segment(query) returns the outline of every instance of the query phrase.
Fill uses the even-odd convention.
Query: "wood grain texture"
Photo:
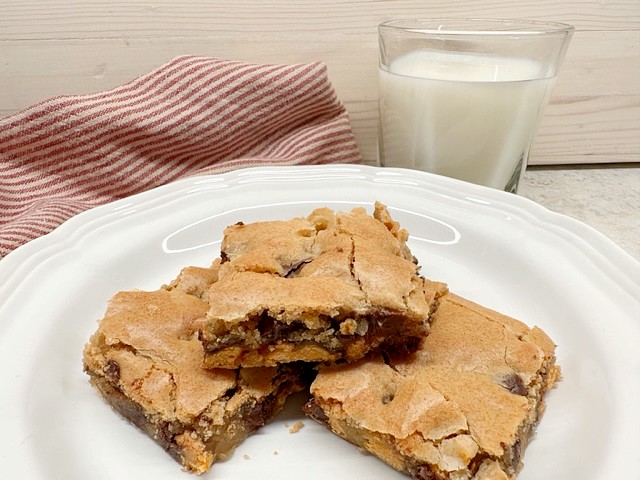
[[[513,17],[566,22],[577,27],[532,152],[530,164],[640,162],[640,5],[637,0],[559,2],[552,0],[513,2],[498,0],[422,1],[390,0],[264,1],[151,0],[0,0],[0,114],[6,114],[49,97],[62,94],[90,93],[115,87],[181,54],[207,55],[264,63],[294,63],[322,60],[327,63],[331,80],[348,109],[359,146],[367,163],[375,163],[377,124],[377,24],[386,19],[411,16],[475,17]]]

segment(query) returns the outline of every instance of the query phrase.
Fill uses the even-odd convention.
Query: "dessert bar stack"
[[[307,389],[311,392],[303,411],[341,437],[415,479],[477,480],[514,478],[522,465],[521,458],[544,409],[544,395],[558,379],[553,343],[542,331],[468,301],[448,291],[446,284],[425,279],[407,245],[408,234],[390,216],[385,206],[377,202],[371,216],[361,207],[345,213],[320,207],[305,218],[231,225],[225,230],[220,256],[209,268],[186,267],[175,280],[153,292],[137,291],[116,293],[84,351],[84,369],[104,399],[119,413],[151,437],[188,470],[202,474],[216,461],[226,458],[244,438],[273,418],[282,408],[289,395]]]

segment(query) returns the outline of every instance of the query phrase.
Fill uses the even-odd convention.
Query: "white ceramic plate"
[[[8,479],[194,479],[149,439],[115,415],[90,386],[81,366],[81,349],[103,314],[107,300],[117,291],[136,288],[154,289],[173,278],[184,265],[208,265],[218,254],[223,227],[238,221],[250,222],[304,215],[319,205],[345,210],[381,201],[388,205],[393,216],[412,234],[409,243],[428,277],[448,282],[452,291],[542,328],[558,343],[557,356],[565,377],[548,398],[548,408],[532,444],[527,449],[520,479],[636,479],[640,468],[640,420],[635,405],[640,396],[640,264],[600,234],[586,226],[520,197],[436,176],[411,171],[352,166],[245,169],[222,175],[187,179],[80,214],[50,234],[21,247],[0,262],[0,477]],[[401,479],[405,477],[329,433],[299,413],[300,398],[276,420],[242,444],[230,460],[214,466],[205,479]],[[305,428],[291,435],[286,426],[303,419]]]

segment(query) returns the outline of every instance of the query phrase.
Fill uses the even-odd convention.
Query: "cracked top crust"
[[[538,327],[530,329],[521,322],[475,304],[453,294],[448,294],[442,298],[433,318],[430,333],[416,354],[409,359],[396,360],[379,358],[338,367],[323,368],[312,385],[311,392],[334,416],[342,417],[364,429],[394,436],[401,452],[413,458],[436,465],[444,471],[465,470],[476,454],[495,458],[509,456],[508,448],[518,442],[526,428],[537,420],[537,407],[542,395],[556,381],[558,370],[554,363],[554,344]],[[498,471],[497,463],[489,468],[489,459],[484,469]],[[496,478],[507,478],[502,469]]]
[[[202,370],[203,348],[196,335],[195,323],[207,314],[208,303],[197,297],[198,291],[203,295],[217,275],[217,264],[211,268],[189,267],[183,270],[176,281],[158,291],[133,291],[117,293],[110,301],[97,331],[91,338],[84,351],[85,368],[94,374],[103,376],[151,414],[158,414],[166,420],[177,420],[187,423],[206,411],[207,416],[221,421],[226,412],[240,406],[248,396],[259,398],[268,394],[275,388],[270,383],[278,371],[274,368],[258,368],[249,370]],[[227,398],[229,392],[233,392],[231,399]]]
[[[218,280],[208,292],[211,306],[207,320],[213,324],[212,331],[230,329],[234,325],[264,313],[281,322],[303,321],[310,328],[317,328],[317,315],[332,316],[347,313],[366,315],[374,311],[378,313],[394,312],[418,319],[428,319],[429,305],[424,296],[424,283],[417,273],[418,269],[406,245],[407,233],[394,222],[383,205],[377,203],[372,217],[361,207],[347,213],[335,212],[327,208],[316,209],[306,218],[232,225],[226,229],[222,245],[222,262]]]
[[[544,363],[554,356],[555,345],[541,329],[535,326],[531,328],[517,320],[477,304],[457,295],[450,293],[443,299],[434,315],[434,322],[438,321],[438,327],[432,330],[431,336],[417,353],[415,361],[407,362],[400,361],[395,363],[395,368],[405,374],[411,373],[425,364],[436,364],[450,367],[459,370],[479,373],[490,377],[499,383],[504,383],[506,378],[513,378],[514,373],[518,375],[523,388],[532,383]]]

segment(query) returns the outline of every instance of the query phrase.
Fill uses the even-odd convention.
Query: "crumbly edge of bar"
[[[555,385],[560,377],[560,367],[555,364],[555,356],[546,357],[545,361],[530,384],[526,388],[526,392],[520,392],[525,395],[532,406],[529,412],[529,416],[520,425],[516,436],[516,440],[509,448],[505,449],[505,454],[500,460],[501,465],[506,472],[515,476],[523,466],[522,457],[528,444],[533,437],[537,426],[541,419],[546,407],[545,398],[547,394]]]
[[[377,457],[397,470],[409,475],[415,480],[460,480],[464,478],[473,480],[483,464],[488,461],[497,463],[507,478],[514,478],[523,466],[522,457],[528,444],[533,437],[545,409],[545,397],[548,391],[553,388],[560,375],[560,369],[555,363],[555,357],[548,357],[525,393],[513,393],[526,396],[532,406],[528,415],[519,426],[515,441],[505,448],[504,456],[496,457],[480,450],[470,462],[466,477],[462,476],[460,471],[455,472],[456,476],[442,470],[436,465],[422,462],[418,459],[400,451],[397,439],[391,435],[373,432],[351,422],[339,403],[333,400],[324,400],[319,403],[317,398],[312,398],[305,404],[303,409],[306,415],[328,428],[335,434]]]
[[[242,441],[270,420],[281,411],[288,396],[303,389],[299,374],[293,369],[286,369],[274,381],[278,386],[274,391],[260,399],[253,398],[234,411],[227,414],[221,425],[213,425],[201,415],[194,418],[192,422],[186,423],[174,419],[170,420],[146,411],[142,406],[127,396],[103,375],[87,370],[91,384],[95,386],[105,401],[119,414],[151,438],[187,470],[199,474],[206,472],[214,462],[228,458]],[[235,392],[228,392],[229,399]]]
[[[226,368],[266,366],[273,366],[282,363],[298,361],[315,362],[354,361],[362,358],[371,352],[380,349],[406,354],[416,350],[428,332],[428,323],[390,312],[381,312],[376,315],[363,316],[353,315],[345,315],[325,321],[327,328],[309,329],[302,322],[282,323],[266,315],[261,316],[239,325],[238,329],[212,342],[202,338],[205,354],[204,365],[208,368]]]

